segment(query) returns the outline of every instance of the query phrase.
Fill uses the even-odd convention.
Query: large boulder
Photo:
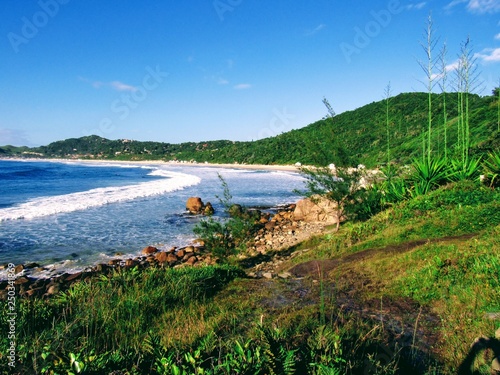
[[[230,217],[237,218],[250,221],[255,223],[259,221],[260,221],[261,217],[262,214],[260,210],[255,209],[251,209],[244,207],[239,204],[233,204],[229,207],[228,212],[230,216]]]
[[[159,252],[155,254],[155,259],[161,264],[165,263],[167,261],[168,253],[166,252]]]
[[[192,214],[200,214],[202,213],[205,206],[201,198],[199,197],[189,197],[186,204],[186,209]]]
[[[330,224],[335,224],[339,222],[338,211],[337,205],[333,202],[323,197],[315,197],[313,198],[306,198],[298,201],[293,212],[293,219],[297,221],[316,222],[320,222]]]
[[[204,207],[203,210],[203,214],[209,216],[213,215],[215,212],[215,211],[211,203],[209,202],[207,202]]]
[[[189,197],[186,203],[186,210],[187,210],[192,214],[197,215],[201,214],[209,216],[214,214],[215,212],[214,208],[210,202],[207,202],[205,205],[200,197]]]
[[[155,253],[159,251],[158,250],[156,247],[151,246],[147,246],[142,250],[142,254],[146,255],[150,255]]]

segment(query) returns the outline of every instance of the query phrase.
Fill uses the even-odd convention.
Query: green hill
[[[96,136],[90,136],[68,139],[37,148],[0,148],[0,155],[15,155],[35,153],[48,157],[64,157],[99,158],[125,160],[150,159],[180,160],[217,163],[280,164],[294,164],[298,162],[305,164],[327,165],[333,163],[338,165],[362,163],[370,167],[383,163],[387,156],[386,100],[371,103],[352,111],[348,111],[331,118],[325,118],[302,128],[283,133],[277,136],[250,142],[236,142],[225,140],[174,144],[158,142],[146,142],[127,140],[110,140]],[[422,141],[427,129],[427,93],[403,93],[391,98],[389,102],[389,118],[390,150],[391,160],[404,163],[422,154]],[[469,105],[471,142],[472,152],[482,152],[500,148],[500,135],[498,130],[497,101],[494,96],[486,96],[470,95]],[[443,95],[433,94],[433,128],[432,135],[433,153],[442,153],[444,148]],[[457,140],[457,93],[450,93],[446,95],[448,148],[452,153]]]

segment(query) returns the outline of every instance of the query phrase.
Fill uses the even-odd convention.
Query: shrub
[[[489,155],[489,159],[485,161],[484,165],[486,172],[486,177],[492,187],[500,187],[500,153],[494,152]]]
[[[222,185],[223,191],[223,197],[216,196],[224,208],[225,213],[230,217],[226,218],[215,218],[211,217],[201,221],[193,230],[204,242],[207,249],[209,251],[220,259],[224,261],[227,257],[236,253],[244,247],[247,241],[252,235],[258,227],[258,221],[256,220],[259,215],[231,202],[232,198],[227,183],[221,175],[218,175]]]
[[[356,220],[365,220],[383,209],[381,201],[382,193],[379,188],[362,186],[364,174],[363,169],[345,168],[338,167],[333,170],[327,167],[319,168],[304,168],[299,169],[305,178],[306,190],[296,192],[307,197],[322,196],[335,203],[338,208],[338,217],[345,217]],[[340,220],[337,224],[337,231],[339,228]]]

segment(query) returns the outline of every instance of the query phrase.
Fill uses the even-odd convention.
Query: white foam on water
[[[190,174],[155,169],[148,175],[165,177],[157,180],[131,185],[91,189],[87,191],[49,197],[44,197],[36,198],[16,206],[3,209],[0,209],[0,222],[9,220],[30,219],[51,215],[76,211],[121,202],[162,194],[175,191],[201,183],[201,178]]]

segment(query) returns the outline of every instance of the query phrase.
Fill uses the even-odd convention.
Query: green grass
[[[500,191],[478,186],[468,181],[449,185],[423,196],[401,203],[363,223],[347,223],[338,234],[328,234],[311,241],[310,245],[316,246],[316,252],[310,251],[293,261],[298,263],[315,258],[335,258],[346,259],[365,250],[371,250],[364,257],[345,264],[336,271],[335,278],[349,290],[356,288],[352,275],[368,282],[368,286],[358,286],[357,295],[363,301],[390,299],[394,300],[410,300],[427,309],[438,317],[434,328],[440,338],[435,352],[443,361],[442,373],[455,373],[458,365],[467,353],[474,338],[483,335],[492,336],[499,324],[486,318],[484,313],[500,311],[500,213]]]
[[[280,266],[286,268],[313,259],[342,259],[331,272],[323,272],[318,282],[312,277],[296,280],[246,279],[239,268],[230,265],[174,269],[152,269],[122,272],[76,283],[66,292],[48,300],[17,300],[17,372],[30,374],[105,373],[120,369],[125,374],[229,374],[236,373],[269,374],[414,374],[453,374],[476,336],[493,334],[499,323],[484,318],[485,313],[500,311],[500,198],[500,192],[467,181],[448,185],[425,195],[397,204],[364,222],[343,224],[338,233],[327,232],[299,245],[295,250],[309,249]],[[1,310],[0,352],[5,354],[8,348],[6,310]],[[434,336],[434,346],[423,352],[421,340]],[[11,373],[2,354],[0,364],[2,373]],[[394,330],[402,330],[399,340]]]
[[[62,358],[68,358],[73,353],[80,353],[91,357],[98,354],[106,357],[114,353],[119,353],[125,364],[129,355],[136,357],[142,352],[143,343],[151,331],[165,333],[165,342],[168,342],[169,333],[174,333],[180,343],[186,342],[189,344],[206,334],[199,326],[203,324],[210,330],[210,316],[205,319],[199,319],[201,309],[210,310],[210,303],[205,307],[204,302],[211,299],[213,295],[234,278],[243,275],[239,269],[228,266],[170,269],[150,269],[140,273],[136,270],[119,272],[88,281],[76,283],[67,291],[48,301],[19,300],[19,311],[17,323],[18,343],[18,354],[21,367],[33,368],[34,372],[41,372],[45,366],[50,366]],[[196,329],[187,330],[185,323],[198,318]],[[2,348],[8,347],[7,332],[2,332]],[[2,314],[2,329],[6,329],[7,316]],[[179,331],[175,323],[181,317],[183,330]],[[221,322],[214,322],[218,327]],[[61,366],[67,365],[63,360]],[[198,316],[190,316],[190,312]]]

